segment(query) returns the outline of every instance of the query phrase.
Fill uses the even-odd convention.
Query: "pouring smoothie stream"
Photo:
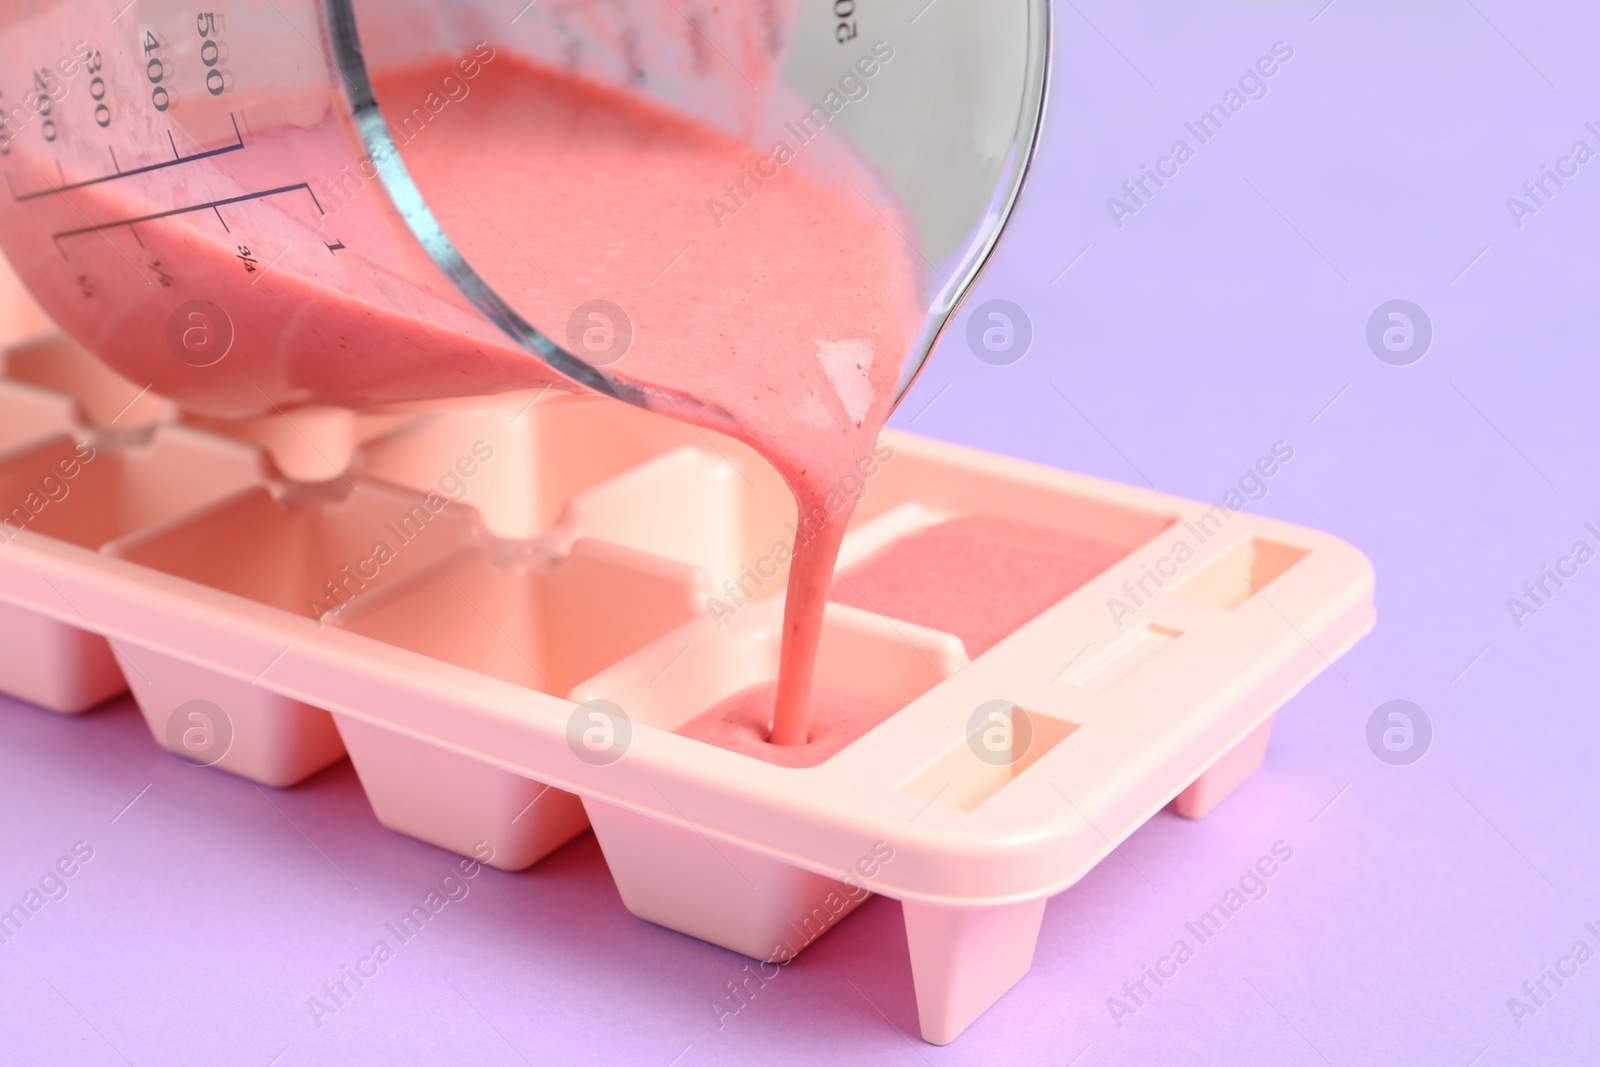
[[[211,417],[258,417],[303,404],[351,408],[551,386],[595,390],[745,441],[778,470],[798,508],[777,689],[745,697],[742,714],[770,722],[773,746],[806,746],[821,618],[857,482],[888,416],[1009,215],[1036,132],[1043,87],[1038,4],[926,21],[914,55],[822,3],[726,2],[689,22],[673,3],[540,5],[494,43],[471,35],[494,4],[326,0],[230,1],[198,14],[175,0],[141,0],[124,20],[114,0],[35,0],[0,17],[0,55],[36,72],[29,102],[0,128],[10,203],[0,203],[0,244],[55,320],[124,376]],[[619,358],[587,348],[588,324],[629,335]],[[905,35],[916,12],[887,6],[880,25]]]
[[[573,81],[538,72],[512,61],[488,68],[456,117],[403,152],[407,166],[447,230],[482,250],[474,267],[532,321],[560,321],[589,298],[624,292],[633,343],[612,374],[643,388],[649,408],[741,438],[775,466],[795,496],[800,520],[792,554],[772,741],[783,746],[806,743],[812,676],[827,590],[854,499],[841,491],[868,461],[893,404],[900,366],[922,320],[917,254],[867,199],[824,186],[788,165],[798,148],[778,139],[763,152],[706,128]],[[436,70],[420,69],[379,80],[379,98],[416,99],[439,77]],[[733,218],[719,214],[733,180],[744,202]],[[481,238],[495,226],[533,238],[520,244]],[[664,385],[687,400],[654,390]]]

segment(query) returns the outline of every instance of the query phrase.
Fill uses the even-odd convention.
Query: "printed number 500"
[[[835,36],[838,43],[843,44],[855,38],[858,33],[858,27],[855,18],[857,5],[856,0],[834,0],[833,7],[833,13],[836,19]]]

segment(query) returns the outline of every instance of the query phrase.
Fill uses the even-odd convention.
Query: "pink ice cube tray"
[[[772,549],[791,540],[795,506],[771,470],[740,444],[603,399],[515,395],[351,421],[349,474],[313,485],[283,477],[295,412],[281,426],[200,423],[112,375],[66,341],[52,337],[7,352],[0,401],[0,689],[60,713],[77,713],[130,688],[158,742],[183,756],[273,787],[288,787],[349,755],[379,820],[392,829],[509,870],[525,868],[592,827],[627,907],[638,916],[761,960],[788,961],[873,892],[902,901],[923,1038],[947,1044],[1029,970],[1044,906],[1165,805],[1197,819],[1261,765],[1276,709],[1373,626],[1373,570],[1353,547],[1315,531],[898,433],[884,435],[893,453],[869,478],[843,552],[846,565],[909,533],[958,515],[1008,517],[1117,547],[1122,559],[973,660],[958,637],[841,604],[830,604],[818,670],[822,684],[902,709],[817,767],[786,769],[672,732],[731,693],[775,677],[783,580]]]

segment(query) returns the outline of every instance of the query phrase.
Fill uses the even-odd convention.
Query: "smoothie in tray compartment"
[[[804,142],[757,124],[737,134],[603,85],[557,74],[491,48],[481,54],[472,88],[424,136],[402,139],[398,154],[446,233],[472,266],[521,317],[593,365],[587,381],[651,410],[743,440],[777,468],[806,515],[822,508],[870,451],[892,407],[902,366],[916,342],[929,296],[914,230],[874,169],[843,145],[812,130]],[[232,347],[220,361],[182,361],[163,342],[172,308],[144,293],[134,311],[112,320],[110,299],[85,305],[82,293],[39,287],[39,295],[91,348],[126,375],[204,415],[269,417],[286,405],[367,408],[385,403],[487,394],[550,384],[550,367],[506,338],[496,341],[423,299],[406,299],[398,274],[389,289],[361,284],[353,274],[362,248],[381,250],[390,242],[393,221],[374,210],[377,194],[356,198],[328,221],[345,252],[274,270],[241,270],[242,235],[219,244],[198,214],[140,231],[140,255],[207,276],[211,301],[232,319]],[[785,744],[802,741],[823,605],[850,507],[846,505],[819,533],[794,548],[775,733]],[[159,216],[139,182],[84,184],[71,206],[45,201],[37,218],[7,220],[5,249],[21,262],[59,254],[50,237],[94,219]],[[460,64],[443,59],[373,72],[376,97],[387,107],[427,98]],[[246,149],[228,163],[245,180],[285,184],[245,169],[293,162],[280,148],[298,135],[268,128],[232,133]],[[619,310],[626,344],[589,343],[597,320],[577,314],[596,301]],[[29,151],[15,161],[33,181],[61,182],[54,159]],[[707,208],[732,180],[745,184],[736,218]],[[767,178],[750,177],[752,160],[765,160]],[[325,121],[317,136],[343,136]],[[871,63],[894,61],[886,45]],[[293,323],[292,337],[270,325]]]
[[[952,519],[906,535],[837,574],[829,591],[829,599],[960,636],[970,656],[976,657],[1127,555],[1128,548],[1005,518],[977,515]]]
[[[772,734],[780,744],[803,744],[826,591],[850,512],[825,507],[868,456],[893,404],[899,371],[921,323],[921,266],[904,235],[913,231],[891,206],[886,214],[858,192],[879,186],[861,163],[816,146],[774,179],[750,188],[745,206],[733,220],[707,210],[707,196],[747,171],[752,149],[740,139],[628,98],[504,59],[484,69],[477,87],[448,122],[401,150],[412,176],[479,272],[533,323],[564,324],[575,306],[615,293],[631,324],[631,346],[608,372],[648,408],[742,439],[773,464],[795,496],[800,514],[833,513],[821,530],[794,545]],[[422,67],[380,78],[376,87],[381,100],[417,99],[437,81],[438,70]],[[494,226],[525,238],[513,248]]]
[[[893,632],[904,632],[906,623],[958,637],[970,658],[981,654],[1128,554],[1129,546],[1100,541],[1014,519],[978,514],[943,520],[901,536],[835,575],[828,599],[883,618]],[[774,745],[769,736],[776,697],[775,684],[767,682],[740,689],[676,729],[682,735],[785,767],[808,767],[820,764],[897,712],[904,705],[821,684],[814,690],[804,744]]]
[[[776,683],[764,683],[741,690],[679,728],[676,733],[785,767],[806,767],[820,764],[899,710],[896,706],[825,686],[814,687],[806,743],[799,745],[775,745],[768,739],[776,698]]]

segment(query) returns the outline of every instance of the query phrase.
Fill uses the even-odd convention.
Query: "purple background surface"
[[[21,1064],[808,1063],[1562,1064],[1600,1061],[1600,960],[1587,963],[1519,1026],[1506,1004],[1600,925],[1595,648],[1600,562],[1586,566],[1519,627],[1505,603],[1600,521],[1600,484],[1587,431],[1597,399],[1594,294],[1600,275],[1600,160],[1589,163],[1519,229],[1505,200],[1600,126],[1600,10],[1506,1],[1127,4],[1081,0],[1057,5],[1057,65],[1043,155],[1011,236],[968,308],[998,297],[1026,308],[1036,333],[1029,354],[1009,367],[982,364],[966,346],[963,314],[896,420],[901,427],[1191,497],[1216,500],[1280,439],[1295,451],[1253,510],[1337,533],[1368,553],[1379,573],[1379,628],[1284,709],[1263,771],[1203,823],[1161,814],[1047,911],[1033,972],[950,1048],[920,1043],[899,905],[876,898],[719,1028],[709,1004],[743,959],[635,919],[623,909],[591,835],[521,875],[487,871],[319,1030],[305,1003],[454,866],[452,856],[379,828],[347,763],[281,793],[187,766],[158,750],[128,699],[73,720],[0,700],[0,904],[11,905],[80,839],[95,856],[0,955],[0,1062]],[[1277,40],[1295,51],[1254,100],[1119,229],[1105,201],[1159,156]],[[1279,840],[1294,853],[1256,900],[1119,1027],[1107,1004]],[[1427,357],[1403,368],[1378,361],[1364,340],[1368,315],[1393,297],[1419,303],[1436,329]],[[1434,725],[1430,751],[1412,766],[1387,766],[1366,745],[1367,718],[1394,697],[1417,701]]]

